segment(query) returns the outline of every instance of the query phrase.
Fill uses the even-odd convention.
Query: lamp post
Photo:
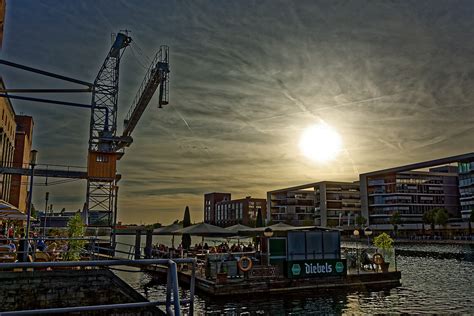
[[[356,254],[357,252],[356,259],[357,271],[359,275],[359,265],[360,267],[359,260],[360,260],[359,257],[359,246],[357,242]],[[353,235],[357,238],[359,237],[360,233],[358,229],[356,229],[353,231]]]
[[[367,237],[367,246],[370,247],[370,236],[373,232],[372,231],[369,227],[367,227],[364,229],[364,233]]]
[[[270,239],[273,235],[273,230],[269,227],[267,227],[264,231],[264,236],[266,237],[267,241],[267,266],[270,266]]]
[[[36,164],[36,160],[37,152],[36,150],[32,150],[30,153],[30,163],[31,169],[30,180],[30,184],[28,200],[27,219],[27,224],[25,237],[24,241],[23,256],[23,261],[26,262],[27,261],[28,253],[28,244],[31,221],[32,196],[34,176],[34,168]]]
[[[43,228],[43,237],[46,237],[46,225],[47,215],[48,209],[47,211],[48,206],[49,192],[46,192],[45,197],[45,203],[44,214],[43,221],[44,219]]]

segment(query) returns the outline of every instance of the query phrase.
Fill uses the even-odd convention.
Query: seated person
[[[38,239],[37,246],[36,248],[41,251],[45,251],[46,247],[46,246],[45,242],[41,239],[39,241]]]
[[[3,256],[9,254],[11,252],[11,248],[8,244],[8,240],[3,236],[0,236],[0,256]]]
[[[16,250],[16,246],[14,242],[12,241],[14,240],[10,240],[8,246],[9,244],[9,246],[11,250],[11,252],[16,252],[17,248]]]

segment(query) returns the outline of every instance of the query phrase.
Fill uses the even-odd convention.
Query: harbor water
[[[398,313],[451,313],[474,314],[474,246],[463,245],[404,244],[398,246],[397,265],[402,274],[401,286],[389,289],[366,289],[295,293],[291,295],[266,296],[260,295],[253,297],[219,299],[203,297],[196,294],[195,309],[195,314],[200,315],[299,315],[324,314],[375,314]],[[164,299],[165,286],[149,275],[139,272],[117,272],[126,281],[150,300]],[[125,243],[133,244],[134,236],[120,236],[118,240]],[[154,242],[169,244],[170,238],[154,236]],[[181,297],[189,295],[187,290],[181,290]],[[193,238],[193,244],[201,241]]]

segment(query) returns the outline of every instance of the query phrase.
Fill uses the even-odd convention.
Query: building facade
[[[231,226],[239,223],[248,226],[254,227],[256,223],[257,217],[259,210],[262,214],[262,220],[264,220],[266,216],[266,199],[253,198],[250,196],[241,199],[231,200],[231,193],[209,193],[204,195],[204,222],[207,223],[223,227]]]
[[[13,162],[13,166],[17,168],[29,168],[30,159],[30,155],[32,147],[33,125],[34,125],[32,116],[16,115],[15,120],[17,125],[15,137],[15,145]],[[27,208],[28,191],[28,181],[29,177],[24,175],[12,175],[9,202],[13,205],[19,208],[19,211],[26,212]]]
[[[231,199],[231,193],[224,193],[215,192],[211,193],[208,193],[204,195],[204,222],[209,224],[216,225],[216,203],[223,201],[230,201]]]
[[[266,217],[266,199],[254,198],[249,196],[245,198],[227,201],[223,201],[216,203],[216,225],[219,226],[226,227],[238,224],[246,225],[251,227],[255,227],[257,219],[258,213],[260,211],[262,215],[262,221],[264,221]]]
[[[5,20],[6,8],[6,0],[0,0],[0,49],[2,46],[3,37]]]
[[[468,219],[474,209],[474,161],[469,162],[460,162],[458,168],[459,166],[459,187],[460,199],[461,215],[463,219]]]
[[[333,227],[350,225],[351,220],[360,215],[360,196],[358,183],[325,181],[305,185],[275,190],[271,191],[267,193],[267,220],[274,222],[284,222],[298,226],[315,225],[327,227]]]
[[[13,160],[15,144],[15,136],[16,130],[15,113],[12,104],[8,98],[0,98],[0,110],[1,114],[0,127],[0,147],[1,151],[0,164],[4,167],[13,167]],[[11,186],[11,180],[12,176],[7,174],[0,174],[0,199],[8,203],[9,199]],[[5,90],[5,85],[0,77],[0,88]]]
[[[401,222],[407,226],[423,223],[423,214],[435,208],[443,208],[447,210],[451,218],[461,218],[461,199],[463,195],[466,209],[470,200],[469,191],[469,184],[472,178],[472,172],[464,166],[474,161],[474,153],[467,154],[423,162],[362,174],[360,176],[362,215],[367,218],[370,225],[388,225],[393,214],[397,211],[401,216]],[[462,185],[457,172],[462,169],[466,171]]]

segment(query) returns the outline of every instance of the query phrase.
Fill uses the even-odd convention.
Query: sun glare
[[[339,134],[330,126],[324,123],[320,123],[309,127],[304,131],[300,139],[299,146],[300,149],[303,154],[310,159],[319,162],[324,162],[329,161],[337,157],[342,148],[342,140]]]

